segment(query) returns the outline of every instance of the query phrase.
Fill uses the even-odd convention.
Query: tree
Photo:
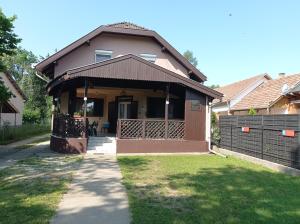
[[[17,16],[7,17],[5,16],[1,9],[0,10],[0,59],[5,55],[10,55],[14,54],[14,50],[17,48],[17,44],[22,40],[13,32],[14,27],[13,22],[15,21],[16,17]],[[0,60],[0,71],[3,71],[5,68],[3,64],[2,65],[2,60]]]
[[[256,115],[257,113],[257,111],[253,108],[251,107],[248,112],[248,115]]]
[[[221,86],[217,84],[212,84],[214,85],[209,86],[210,88],[215,89],[219,88]]]
[[[13,95],[11,91],[10,91],[8,87],[5,86],[3,81],[1,77],[0,78],[0,129],[2,125],[2,117],[1,117],[4,104],[9,101],[9,100]]]
[[[15,54],[10,56],[3,57],[3,62],[6,66],[7,70],[15,79],[27,97],[28,99],[25,104],[24,111],[23,122],[30,122],[39,123],[45,121],[50,115],[51,102],[50,97],[47,96],[46,87],[47,83],[43,80],[36,76],[36,71],[32,65],[38,62],[37,57],[31,52],[19,47],[19,48],[15,50]]]
[[[196,57],[194,57],[193,52],[189,50],[188,50],[184,52],[183,56],[192,64],[196,67],[197,67],[198,63],[198,61]]]

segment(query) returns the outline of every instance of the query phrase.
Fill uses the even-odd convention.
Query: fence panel
[[[299,135],[300,127],[300,115],[260,115],[250,116],[221,116],[219,122],[221,138],[220,145],[223,148],[270,161],[284,165],[300,169],[300,133]],[[284,130],[289,130],[293,132],[295,136],[285,136],[283,133]],[[245,131],[244,127],[249,128],[249,131]]]

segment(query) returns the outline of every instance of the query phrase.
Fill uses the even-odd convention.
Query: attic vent
[[[282,87],[281,92],[282,90],[282,94],[286,94],[288,92],[289,88],[288,84],[284,84]]]

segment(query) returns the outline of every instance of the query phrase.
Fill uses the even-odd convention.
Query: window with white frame
[[[102,50],[96,50],[95,53],[95,61],[96,63],[99,62],[111,59],[112,57],[112,51]]]
[[[150,62],[155,63],[157,56],[153,54],[140,54],[140,57]]]

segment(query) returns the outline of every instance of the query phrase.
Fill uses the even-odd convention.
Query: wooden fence
[[[53,125],[53,129],[52,134],[56,136],[65,138],[70,137],[76,138],[80,137],[84,137],[86,131],[83,118],[74,118],[69,115],[63,114],[55,114],[54,116]]]
[[[221,137],[220,146],[223,148],[227,149],[252,156],[284,165],[295,168],[300,169],[300,136],[299,132],[300,128],[300,115],[256,115],[254,116],[220,116],[219,124]]]
[[[169,120],[167,121],[163,120],[129,119],[119,119],[118,122],[117,134],[118,138],[125,139],[183,139],[184,135],[185,127],[185,122],[180,120]]]

